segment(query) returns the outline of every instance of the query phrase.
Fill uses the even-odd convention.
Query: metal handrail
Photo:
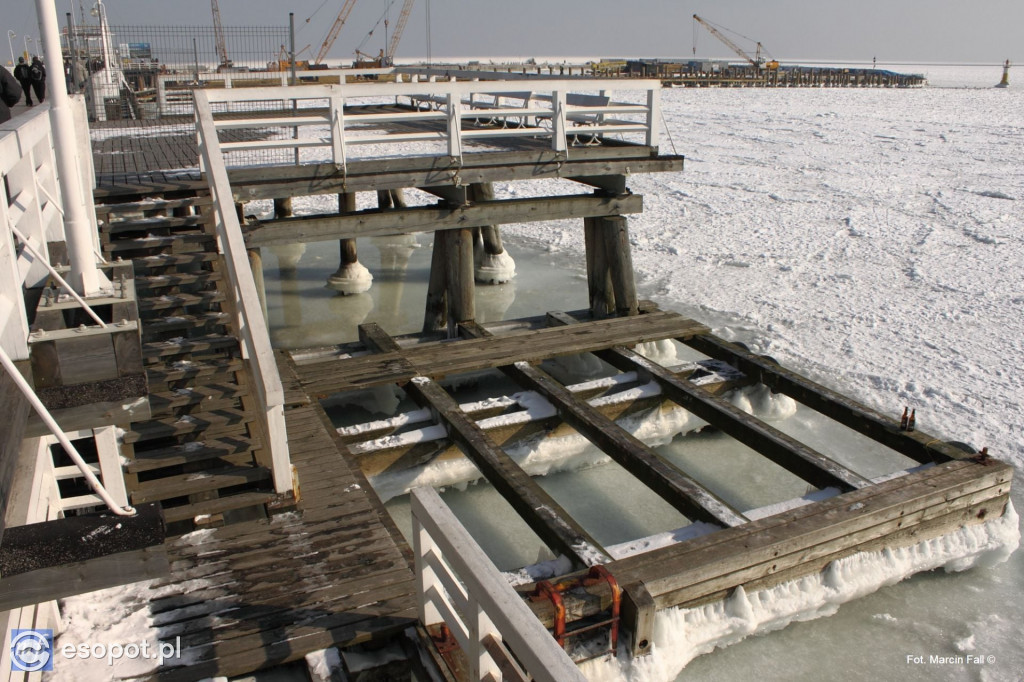
[[[42,265],[46,268],[49,273],[79,304],[92,319],[97,322],[100,327],[106,329],[107,325],[79,294],[71,287],[48,261],[30,242],[26,236],[11,223],[9,226],[12,232]]]
[[[68,455],[81,472],[92,489],[100,498],[112,513],[119,516],[135,516],[136,510],[131,506],[122,507],[113,499],[71,442],[4,350],[0,347],[0,363],[11,377],[19,389],[39,415],[42,420],[64,448]],[[7,318],[4,314],[1,318]]]

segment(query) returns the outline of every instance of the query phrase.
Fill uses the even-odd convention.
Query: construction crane
[[[234,65],[228,56],[225,37],[218,4],[218,0],[211,0],[211,7],[212,11],[217,54],[219,61],[218,71],[231,68]]]
[[[761,55],[763,48],[761,42],[756,42],[756,52],[754,57],[752,57],[738,45],[722,33],[713,25],[700,17],[696,14],[693,14],[693,20],[701,25],[715,37],[731,49],[738,55],[753,65],[757,69],[764,67],[770,70],[778,69],[779,65],[778,61],[773,59],[766,63],[764,59]],[[696,51],[696,46],[694,45],[694,54]]]
[[[345,0],[341,10],[323,42],[319,51],[314,60],[317,65],[321,64],[338,36],[343,25],[354,7],[356,0]]]
[[[384,56],[384,64],[391,67],[394,63],[394,57],[399,43],[403,34],[413,7],[414,0],[405,0],[400,14],[398,19],[387,50]]]

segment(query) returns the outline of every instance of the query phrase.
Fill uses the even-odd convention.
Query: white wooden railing
[[[41,106],[0,125],[0,211],[0,368],[6,372],[74,463],[80,477],[86,480],[95,493],[89,497],[93,505],[104,504],[117,515],[131,515],[135,512],[127,503],[120,467],[105,466],[102,472],[87,464],[14,363],[29,360],[29,326],[23,288],[40,286],[51,276],[87,311],[100,328],[106,326],[85,301],[66,284],[48,259],[47,243],[65,241],[64,216],[56,170],[54,144],[48,105]],[[84,108],[80,99],[73,104],[78,118],[84,118]],[[96,475],[101,473],[110,487],[110,492]],[[84,153],[92,156],[87,145]],[[84,136],[84,144],[88,145],[88,136]],[[104,462],[116,461],[108,456]]]
[[[544,682],[573,682],[586,680],[575,664],[510,585],[432,488],[416,488],[411,495],[413,534],[420,621],[426,626],[444,623],[453,635],[468,659],[470,680],[532,679]]]
[[[228,155],[229,166],[264,164],[255,154],[270,151],[284,152],[281,159],[294,159],[299,150],[317,150],[318,157],[306,160],[334,163],[344,168],[355,156],[350,149],[356,146],[433,143],[439,148],[426,152],[461,159],[467,143],[519,138],[548,139],[552,150],[568,155],[571,147],[582,142],[591,143],[613,136],[655,147],[659,144],[661,83],[655,80],[587,79],[541,79],[524,81],[459,81],[396,83],[361,83],[197,90],[194,97],[208,115],[218,114],[212,128],[218,131],[262,129],[273,134],[267,139],[220,142],[220,150]],[[386,102],[409,104],[404,111],[346,113],[346,106]],[[411,152],[391,146],[373,152],[377,156]],[[614,101],[613,94],[631,92],[633,101]],[[406,131],[388,130],[388,124],[404,124]],[[481,125],[465,126],[467,120]]]
[[[218,145],[208,102],[202,97],[197,97],[196,101],[201,169],[205,172],[213,201],[213,215],[220,248],[223,254],[235,300],[233,308],[234,322],[240,336],[243,357],[248,360],[255,379],[256,396],[269,440],[270,462],[275,490],[280,493],[293,490],[293,476],[288,447],[284,411],[284,393],[260,299],[251,268],[237,215],[226,167]]]

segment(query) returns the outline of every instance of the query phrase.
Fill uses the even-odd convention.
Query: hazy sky
[[[693,13],[762,43],[773,57],[783,60],[833,60],[895,62],[1024,62],[1024,0],[771,0],[704,0],[692,2],[661,0],[417,0],[397,55],[399,59],[427,56],[427,9],[430,13],[431,57],[546,56],[560,57],[601,56],[691,56],[693,44]],[[287,26],[289,10],[295,12],[298,48],[311,43],[315,54],[342,6],[343,0],[218,0],[224,26]],[[212,26],[210,0],[105,0],[111,25],[159,25]],[[347,59],[386,10],[390,0],[359,0],[329,54],[329,59]],[[39,37],[33,0],[5,0],[0,31],[14,31],[15,52],[26,34]],[[697,42],[697,56],[733,58],[732,52],[701,29]],[[374,54],[383,46],[384,28],[381,24],[363,50]],[[73,8],[78,17],[79,0],[55,0],[60,21]],[[403,0],[391,0],[390,21],[393,27]],[[87,12],[94,0],[81,0]]]

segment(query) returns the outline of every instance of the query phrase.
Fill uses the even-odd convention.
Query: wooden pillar
[[[344,238],[339,240],[340,263],[337,271],[329,277],[327,286],[338,291],[344,295],[363,293],[369,289],[372,283],[372,276],[369,272],[358,260],[356,240],[352,238]],[[356,211],[356,193],[338,193],[339,213],[350,213]]]
[[[596,318],[608,317],[615,308],[614,296],[611,281],[611,275],[606,253],[606,243],[598,230],[598,218],[585,218],[584,223],[586,258],[589,302],[592,315]]]
[[[426,299],[423,332],[427,333],[439,331],[446,329],[448,318],[447,314],[446,269],[446,262],[448,258],[448,231],[435,231],[433,239],[433,248],[430,273]]]
[[[475,295],[473,244],[473,234],[470,228],[449,230],[449,251],[447,264],[448,314],[448,323],[449,337],[458,336],[457,323],[474,320],[475,316]]]
[[[627,218],[619,216],[598,219],[598,223],[603,231],[606,242],[606,253],[609,260],[611,281],[614,293],[616,314],[620,316],[637,315],[639,311],[638,300],[632,262]]]
[[[500,284],[508,281],[515,276],[515,262],[508,253],[504,250],[499,227],[495,225],[481,226],[479,230],[481,248],[474,252],[475,264],[474,276],[476,281],[487,284]],[[487,201],[493,201],[495,196],[493,184],[488,182],[474,184],[470,186],[470,197],[472,202]]]
[[[265,285],[262,260],[262,255],[259,247],[246,250],[250,266],[265,320],[268,319]]]
[[[275,218],[287,218],[293,216],[292,201],[292,197],[286,197],[284,198],[275,198],[273,201]]]

